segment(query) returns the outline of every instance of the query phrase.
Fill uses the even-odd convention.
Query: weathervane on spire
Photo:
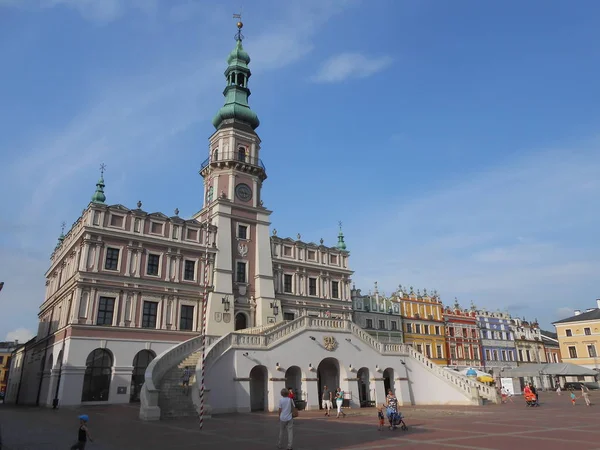
[[[100,167],[101,175],[102,177],[106,169],[106,165],[103,163],[101,163]]]
[[[65,235],[64,234],[65,229],[66,225],[66,222],[63,221],[61,224],[61,234]]]
[[[343,226],[342,221],[339,221],[338,224],[341,231],[342,228],[342,224]]]
[[[242,17],[241,10],[239,14],[233,14],[233,19],[238,19],[237,26],[238,30],[235,36],[235,40],[237,41],[241,41],[245,38],[241,32],[242,27],[243,29]]]

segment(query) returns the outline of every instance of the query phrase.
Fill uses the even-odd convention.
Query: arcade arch
[[[257,411],[265,411],[268,403],[267,398],[267,387],[268,373],[266,367],[261,365],[259,365],[252,368],[250,372],[250,408],[252,412]]]
[[[133,359],[133,368],[130,389],[130,402],[139,402],[140,400],[139,396],[145,380],[145,373],[147,368],[150,363],[156,356],[153,351],[144,349],[138,352]]]
[[[317,368],[317,373],[319,396],[321,394],[325,385],[333,394],[340,385],[340,369],[338,360],[334,358],[324,358],[319,364]],[[323,408],[321,404],[319,408]]]
[[[383,374],[385,393],[387,395],[388,390],[392,390],[392,392],[395,392],[394,385],[394,370],[391,368],[386,368],[383,373]]]
[[[292,388],[297,400],[303,400],[302,395],[302,376],[301,369],[297,366],[292,366],[287,369],[285,373],[286,385],[287,389]]]
[[[247,328],[248,320],[247,315],[241,312],[238,312],[235,316],[235,331],[240,330]]]
[[[359,403],[361,407],[369,406],[370,398],[370,382],[369,371],[367,367],[363,367],[357,370]]]
[[[109,398],[110,386],[112,375],[112,368],[114,359],[112,354],[108,349],[97,348],[90,353],[87,358],[82,393],[82,402],[95,401],[108,401]]]

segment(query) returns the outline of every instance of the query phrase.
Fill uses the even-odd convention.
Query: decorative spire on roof
[[[61,233],[58,239],[57,245],[56,245],[55,249],[58,249],[61,245],[63,242],[65,238],[64,231],[65,231],[66,223],[63,221],[61,224]]]
[[[106,168],[106,165],[102,163],[100,166],[101,176],[96,185],[96,190],[92,197],[92,203],[104,204],[106,199],[104,192],[104,188],[105,186],[103,176],[104,172]]]
[[[342,223],[340,220],[338,223],[339,225],[338,242],[336,246],[339,250],[344,250],[344,252],[347,248],[346,244],[344,241],[344,237],[342,229]]]
[[[241,18],[241,14],[234,14],[233,17],[238,20],[237,25],[238,31],[235,36],[236,46],[229,55],[227,60],[228,64],[225,74],[227,85],[223,93],[225,97],[225,104],[216,114],[212,122],[215,128],[219,129],[224,122],[236,121],[244,123],[255,129],[259,126],[260,122],[255,112],[251,110],[248,104],[248,98],[251,94],[248,85],[248,80],[251,76],[251,72],[247,65],[250,63],[250,58],[247,52],[243,49],[242,41],[244,37],[241,32],[243,25]]]

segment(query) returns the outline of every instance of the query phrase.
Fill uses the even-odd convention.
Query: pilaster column
[[[118,304],[118,308],[115,309],[118,311],[118,325],[119,327],[123,327],[125,326],[126,304],[126,299],[127,295],[124,291],[120,291],[120,292],[117,299]]]
[[[136,274],[135,275],[136,278],[140,278],[141,274],[142,261],[142,257],[145,252],[143,249],[137,249]]]
[[[360,408],[360,394],[358,384],[360,380],[359,378],[356,378],[356,373],[353,372],[354,378],[347,378],[343,380],[347,382],[347,389],[351,396],[350,404],[350,408]]]
[[[125,276],[128,277],[130,276],[130,272],[132,257],[132,249],[129,247],[127,247],[126,260],[124,261],[125,265]]]
[[[92,288],[90,296],[88,302],[88,311],[87,315],[86,324],[92,324],[94,320],[95,312],[95,306],[97,302],[97,288]]]
[[[165,257],[165,281],[171,281],[171,265],[172,255],[166,252]]]
[[[82,291],[79,286],[74,289],[73,305],[69,319],[69,323],[73,324],[77,324],[79,320],[79,314],[81,299]]]
[[[175,278],[174,282],[178,283],[180,281],[181,263],[183,257],[181,256],[183,255],[177,255],[174,257],[175,261]]]
[[[96,250],[95,261],[93,271],[98,273],[100,265],[102,249],[103,245],[101,243],[97,243],[96,246]]]
[[[85,241],[84,240],[82,256],[80,259],[79,264],[79,270],[81,271],[85,271],[87,270],[87,266],[89,255],[89,249],[90,245],[89,242]]]
[[[302,390],[306,392],[305,400],[306,402],[306,410],[318,410],[321,402],[320,392],[318,390],[318,380],[316,372],[309,372],[310,377],[302,378]]]
[[[375,401],[377,405],[381,404],[386,402],[386,394],[385,389],[384,378],[371,378],[371,383],[374,383],[375,393],[375,399],[369,399]],[[379,373],[375,372],[377,373],[379,377]]]

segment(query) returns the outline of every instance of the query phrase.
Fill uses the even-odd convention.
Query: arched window
[[[238,160],[244,162],[246,161],[246,149],[243,147],[239,147],[238,150]]]
[[[98,348],[90,353],[86,361],[86,368],[84,378],[82,394],[82,402],[91,401],[108,401],[109,396],[112,373],[113,358],[110,352],[105,349]]]
[[[141,350],[135,355],[133,362],[133,368],[130,392],[130,402],[139,402],[140,400],[139,395],[145,380],[145,372],[151,361],[155,358],[155,354],[151,351],[147,350]]]

